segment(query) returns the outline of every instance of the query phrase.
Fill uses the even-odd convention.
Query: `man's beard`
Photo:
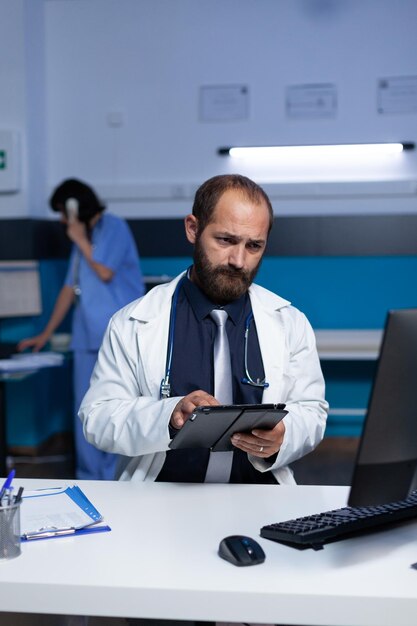
[[[198,285],[213,303],[223,305],[238,299],[247,292],[255,277],[261,264],[262,258],[253,270],[248,271],[241,269],[235,269],[228,266],[214,266],[208,259],[198,237],[195,242],[194,255],[194,270]]]

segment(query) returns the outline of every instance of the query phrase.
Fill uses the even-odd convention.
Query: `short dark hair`
[[[265,202],[269,212],[270,220],[268,234],[273,226],[273,211],[271,203],[266,193],[260,186],[250,179],[244,176],[237,174],[215,175],[202,184],[197,190],[195,196],[192,210],[192,214],[198,219],[198,228],[200,233],[212,221],[215,208],[222,194],[230,189],[238,190],[249,199],[258,204]]]
[[[85,183],[76,179],[65,179],[54,191],[49,202],[52,209],[57,212],[66,211],[66,201],[71,198],[78,200],[78,219],[87,224],[96,215],[105,210],[105,205],[101,203],[93,189]]]

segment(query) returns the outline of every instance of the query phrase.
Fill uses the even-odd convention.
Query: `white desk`
[[[267,556],[264,564],[239,569],[216,556],[218,543],[226,535],[239,533],[257,537],[261,525],[345,505],[348,488],[303,486],[293,487],[229,485],[186,485],[155,483],[114,483],[79,481],[80,485],[112,527],[112,532],[88,536],[68,537],[22,544],[23,554],[14,560],[0,562],[0,606],[3,611],[217,621],[229,621],[292,624],[400,626],[417,624],[417,572],[409,567],[417,559],[417,522],[409,522],[397,529],[328,545],[321,551],[301,551],[259,538]],[[16,480],[16,486],[23,485],[29,488],[58,485],[63,481],[37,480]]]

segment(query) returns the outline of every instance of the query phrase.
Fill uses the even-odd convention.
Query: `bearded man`
[[[255,183],[242,175],[220,175],[207,180],[196,192],[192,213],[185,218],[185,235],[194,248],[193,265],[170,283],[158,286],[116,313],[109,323],[87,393],[79,413],[87,440],[98,448],[124,456],[118,477],[123,480],[295,484],[289,464],[312,450],[323,438],[328,407],[324,397],[324,383],[312,329],[305,316],[288,301],[253,282],[262,260],[273,221],[273,211],[268,195]],[[286,403],[287,416],[272,429],[257,429],[232,435],[233,452],[211,452],[207,449],[170,449],[169,445],[197,406],[225,404]],[[218,311],[222,317],[228,345],[227,402],[215,395],[215,346],[219,331]]]

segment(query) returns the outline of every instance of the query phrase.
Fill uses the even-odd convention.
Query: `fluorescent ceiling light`
[[[219,148],[218,155],[228,155],[234,158],[266,159],[295,156],[305,158],[327,157],[331,158],[341,156],[383,156],[389,154],[396,154],[400,153],[404,150],[413,150],[415,146],[414,143],[401,143],[396,143],[337,144],[321,145],[308,145],[274,146],[244,147],[229,147]]]

